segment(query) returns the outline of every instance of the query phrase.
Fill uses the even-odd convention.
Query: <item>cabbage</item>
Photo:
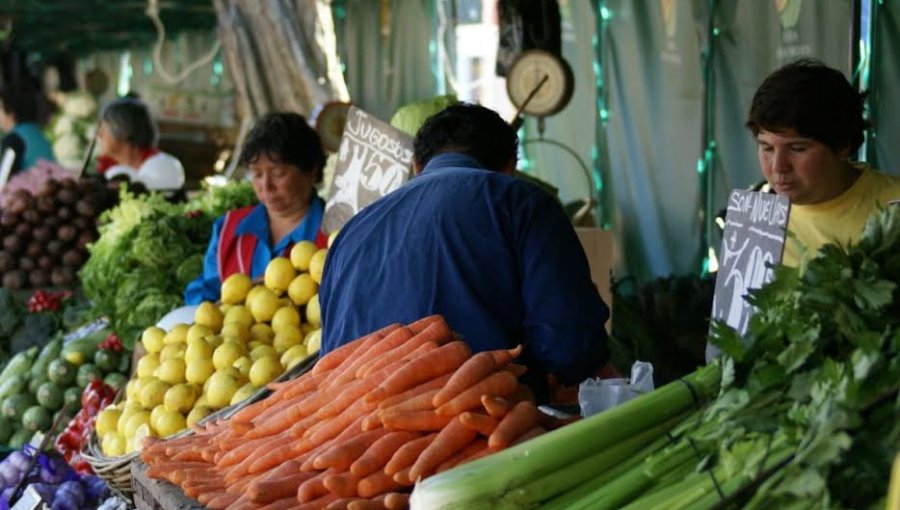
[[[458,102],[456,95],[449,95],[438,96],[431,99],[413,102],[400,107],[393,116],[390,121],[390,125],[412,136],[414,136],[423,123],[431,116],[445,109],[449,106]]]

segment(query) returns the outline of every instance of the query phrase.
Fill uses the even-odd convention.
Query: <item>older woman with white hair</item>
[[[158,133],[156,124],[147,105],[138,99],[125,97],[114,101],[105,107],[101,115],[97,135],[101,158],[113,164],[105,169],[99,168],[109,180],[125,175],[130,181],[143,184],[150,191],[172,192],[182,189],[185,179],[184,170],[178,159],[157,149]]]

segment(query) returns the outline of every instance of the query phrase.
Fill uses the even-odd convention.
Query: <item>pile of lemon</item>
[[[143,332],[141,342],[146,353],[137,363],[135,374],[126,386],[125,399],[102,410],[97,416],[96,429],[103,453],[108,456],[119,456],[139,449],[145,436],[166,437],[193,425],[214,411],[242,401],[295,365],[318,351],[321,340],[321,323],[318,292],[327,252],[307,240],[294,245],[289,257],[275,257],[266,267],[263,284],[254,284],[247,275],[236,273],[226,279],[221,286],[221,304],[204,302],[196,309],[193,324],[178,324],[168,331],[152,326]]]

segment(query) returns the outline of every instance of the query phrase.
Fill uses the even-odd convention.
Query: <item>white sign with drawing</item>
[[[712,310],[712,319],[723,321],[742,335],[746,332],[750,319],[756,310],[745,300],[749,290],[760,288],[773,278],[772,266],[781,262],[790,207],[788,199],[774,194],[735,190],[730,195],[727,207],[726,219]]]
[[[413,150],[413,138],[358,108],[350,107],[336,163],[334,177],[326,204],[322,225],[323,232],[330,233],[340,228],[361,209],[399,187],[411,177]]]

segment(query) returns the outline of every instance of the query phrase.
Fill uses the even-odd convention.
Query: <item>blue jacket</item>
[[[461,335],[474,352],[524,345],[523,361],[539,385],[549,371],[565,383],[575,383],[596,373],[608,358],[605,324],[609,313],[590,277],[587,259],[571,225],[555,198],[529,183],[482,168],[476,160],[463,154],[449,153],[435,156],[420,175],[358,213],[341,230],[328,255],[319,294],[323,317],[323,353],[390,323],[407,323],[431,314],[442,314],[452,329]]]
[[[16,161],[13,168],[13,173],[30,169],[35,165],[39,159],[44,159],[48,161],[55,161],[55,159],[51,145],[39,127],[33,123],[19,123],[11,130],[7,136],[10,140],[4,139],[3,146],[9,146],[22,153],[16,155]],[[11,137],[17,137],[21,141],[21,145],[11,141]]]
[[[274,258],[281,255],[291,245],[303,240],[315,241],[321,222],[325,203],[316,194],[306,215],[296,227],[275,246],[271,246],[267,211],[261,203],[237,225],[235,235],[249,234],[257,238],[256,248],[253,254],[250,277],[254,279],[264,275],[266,266]],[[194,305],[204,301],[216,301],[220,299],[221,281],[218,260],[218,247],[224,220],[224,215],[216,220],[204,260],[203,272],[199,277],[188,285],[185,291],[184,297],[186,305]]]

